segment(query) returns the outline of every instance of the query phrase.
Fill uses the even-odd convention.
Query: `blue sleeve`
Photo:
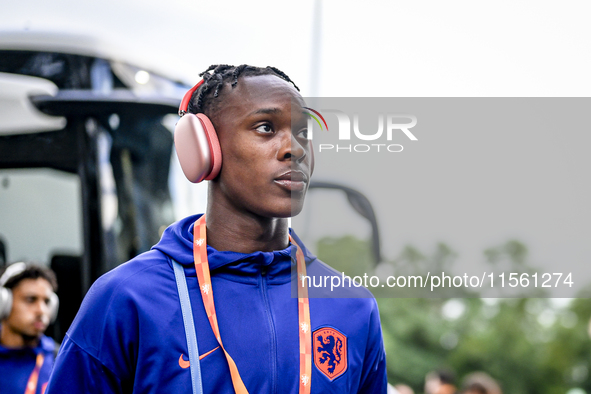
[[[123,393],[122,385],[114,373],[107,368],[98,360],[85,351],[73,342],[69,336],[66,336],[54,365],[54,368],[49,381],[45,394],[94,393],[103,393],[107,394],[116,393]]]
[[[363,373],[359,393],[376,393],[387,394],[387,380],[386,357],[382,334],[380,319],[376,300],[372,298],[373,304],[373,308],[370,317],[370,322],[368,344],[363,365]]]

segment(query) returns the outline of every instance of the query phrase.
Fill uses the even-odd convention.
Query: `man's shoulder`
[[[95,281],[86,295],[77,315],[68,332],[72,341],[95,357],[99,358],[100,347],[107,336],[120,331],[130,335],[137,332],[138,316],[142,310],[157,311],[159,297],[163,297],[161,287],[163,282],[169,285],[174,282],[174,274],[166,256],[160,252],[153,250],[140,255],[108,272]]]
[[[109,294],[127,289],[140,288],[144,287],[146,280],[151,280],[157,277],[165,276],[169,273],[173,273],[169,260],[166,255],[157,250],[151,250],[137,256],[109,271],[97,279],[90,288],[89,294],[96,292],[108,292]]]
[[[122,308],[128,313],[141,308],[145,304],[149,302],[150,294],[157,295],[158,293],[155,289],[163,282],[174,281],[174,275],[167,256],[156,250],[151,250],[140,255],[104,274],[94,282],[85,297],[77,317],[82,316],[91,317],[95,314],[102,317],[119,313]]]

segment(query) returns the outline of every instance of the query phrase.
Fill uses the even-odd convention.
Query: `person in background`
[[[409,386],[405,384],[396,384],[394,387],[395,390],[400,394],[414,394],[414,393],[413,389]]]
[[[41,266],[19,262],[8,266],[0,278],[0,392],[9,393],[42,394],[45,390],[53,366],[57,345],[52,339],[43,334],[50,323],[57,316],[58,301],[56,293],[57,283],[55,274],[48,268]]]
[[[455,385],[455,374],[448,370],[440,369],[428,373],[425,378],[425,394],[453,394],[457,392],[457,389]]]
[[[502,394],[502,391],[499,385],[491,376],[484,372],[473,372],[465,377],[462,386],[461,394]]]

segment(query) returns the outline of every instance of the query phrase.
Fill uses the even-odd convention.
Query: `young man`
[[[0,279],[0,393],[9,393],[42,394],[47,384],[54,361],[55,343],[52,339],[43,335],[50,321],[57,311],[57,296],[53,293],[57,288],[55,274],[45,267],[16,263],[7,267]]]
[[[48,388],[48,393],[190,393],[192,389],[191,350],[187,340],[173,266],[179,263],[187,283],[193,317],[197,340],[203,393],[386,393],[385,357],[377,306],[373,298],[349,299],[312,299],[292,297],[291,270],[297,253],[298,272],[332,275],[333,271],[315,258],[288,227],[287,218],[301,210],[312,170],[312,154],[305,128],[292,128],[292,116],[304,116],[297,109],[303,101],[295,85],[277,68],[211,66],[203,75],[205,81],[192,95],[188,112],[207,115],[216,131],[223,160],[219,174],[210,176],[207,214],[192,216],[171,225],[152,249],[103,276],[91,288],[65,340]]]

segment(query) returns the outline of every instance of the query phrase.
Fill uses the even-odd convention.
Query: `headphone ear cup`
[[[204,180],[210,180],[215,178],[219,173],[221,166],[221,151],[218,139],[213,125],[207,116],[203,114],[196,114],[186,113],[178,122],[175,128],[174,138],[175,146],[181,167],[188,180],[194,183],[198,183]]]
[[[10,314],[12,307],[13,299],[11,290],[0,286],[0,320],[6,319]],[[59,297],[53,291],[50,296],[49,307],[49,315],[50,323],[54,323],[57,318],[59,307]]]
[[[219,173],[221,169],[222,161],[222,155],[218,137],[214,127],[211,121],[205,114],[200,113],[195,115],[200,119],[202,124],[207,135],[208,140],[210,149],[212,156],[212,168],[210,174],[204,180],[213,180]]]
[[[54,323],[57,318],[58,314],[59,306],[59,298],[56,293],[52,292],[50,296],[49,307],[49,315],[50,323]]]
[[[13,299],[11,290],[0,286],[0,321],[6,319],[10,314],[12,306]]]

